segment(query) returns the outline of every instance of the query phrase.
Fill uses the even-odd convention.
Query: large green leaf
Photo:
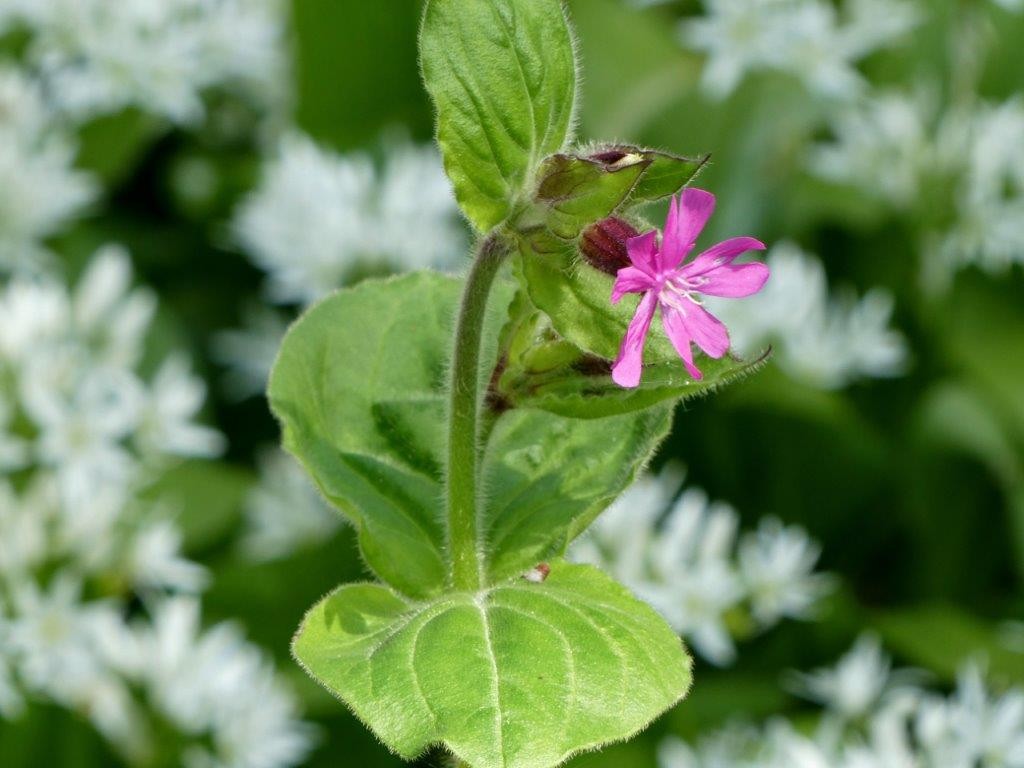
[[[671,427],[672,406],[663,406],[638,414],[583,421],[530,409],[515,410],[505,413],[496,425],[488,445],[483,468],[484,487],[488,495],[483,508],[482,548],[486,555],[486,571],[491,582],[522,572],[544,559],[562,554],[570,541],[581,533],[622,490],[631,484]]]
[[[270,402],[283,427],[285,447],[299,458],[326,497],[354,521],[365,562],[382,579],[405,594],[420,597],[438,594],[446,584],[446,538],[442,507],[445,434],[445,390],[453,313],[461,281],[428,272],[387,280],[369,280],[352,289],[343,290],[314,307],[289,331],[271,377]],[[526,409],[498,414],[481,468],[486,493],[481,512],[481,549],[488,552],[488,576],[497,580],[531,567],[540,559],[560,555],[566,545],[609,502],[630,483],[669,428],[669,406],[642,415],[583,421]],[[493,301],[485,336],[493,340],[508,310],[509,285],[501,284]],[[484,366],[493,369],[497,352],[492,347],[484,356]]]
[[[592,567],[555,563],[543,584],[517,579],[477,593],[452,593],[427,602],[412,602],[376,584],[344,585],[308,613],[292,647],[296,657],[313,676],[351,707],[388,747],[410,760],[434,744],[444,744],[473,768],[552,768],[576,752],[629,737],[686,694],[691,680],[690,663],[677,636],[651,608],[634,598],[626,590]]]
[[[282,424],[285,447],[301,461],[326,497],[346,514],[357,527],[364,559],[378,576],[408,594],[422,596],[439,592],[445,581],[445,539],[440,500],[444,438],[444,391],[452,311],[458,302],[459,281],[424,272],[392,280],[368,281],[325,299],[306,314],[288,333],[272,373],[269,390],[270,406]]]
[[[425,83],[437,109],[437,134],[447,171],[454,184],[457,199],[471,222],[482,231],[492,229],[528,198],[533,190],[535,169],[543,158],[562,149],[569,133],[574,110],[576,86],[575,58],[571,36],[561,0],[428,0],[421,35],[421,58]]]

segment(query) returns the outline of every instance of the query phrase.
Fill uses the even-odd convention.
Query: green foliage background
[[[675,428],[655,464],[677,459],[688,467],[688,481],[733,504],[751,522],[768,513],[805,527],[824,545],[822,566],[843,579],[818,623],[790,623],[742,647],[737,666],[717,671],[698,661],[693,695],[634,741],[574,760],[573,766],[648,768],[659,738],[669,731],[690,737],[736,715],[796,714],[801,706],[778,686],[782,671],[830,663],[867,627],[879,632],[900,663],[920,666],[948,683],[962,658],[982,650],[996,682],[1024,684],[1024,657],[998,644],[997,622],[1024,615],[1024,282],[1021,270],[996,279],[968,269],[940,302],[925,300],[916,289],[917,249],[905,223],[816,187],[800,170],[808,113],[819,106],[785,78],[749,77],[736,95],[717,106],[696,91],[700,62],[677,45],[668,8],[639,13],[618,0],[572,0],[584,68],[580,136],[614,137],[691,154],[713,153],[700,184],[720,196],[712,236],[752,233],[769,243],[791,237],[820,255],[835,282],[885,286],[898,297],[895,324],[908,335],[913,366],[904,378],[860,384],[838,393],[808,389],[771,367],[711,398],[687,402],[676,413]],[[258,291],[261,276],[240,254],[210,245],[235,203],[256,178],[256,148],[214,143],[202,135],[152,134],[144,119],[125,114],[90,126],[81,162],[118,181],[111,212],[76,227],[61,249],[84,258],[95,244],[112,238],[131,246],[141,281],[155,286],[162,299],[164,337],[188,345],[211,377],[219,373],[208,357],[211,333],[237,323],[243,304]],[[211,567],[216,577],[204,601],[208,619],[239,618],[252,639],[272,650],[303,696],[308,714],[322,726],[323,741],[308,766],[399,766],[360,724],[287,659],[291,633],[307,607],[343,582],[363,577],[350,528],[293,559],[257,566],[240,560],[227,545],[258,446],[276,439],[276,428],[262,399],[236,404],[213,392],[209,416],[231,438],[231,451],[222,466],[185,466],[171,483],[204,514],[186,520],[190,554]],[[419,141],[432,137],[432,113],[417,69],[416,34],[422,8],[409,0],[294,0],[294,44],[298,126],[339,151],[376,147],[382,131],[401,127]],[[71,716],[54,709],[34,709],[30,721],[0,728],[4,768],[105,766],[115,762],[97,736]],[[881,54],[866,62],[878,81],[941,68],[943,42],[954,30],[945,3],[933,0],[933,16],[909,54]],[[1021,86],[1024,18],[1006,16],[982,81],[986,94],[1003,99]],[[226,173],[216,196],[197,209],[173,197],[169,180],[178,164],[194,155],[208,158]]]

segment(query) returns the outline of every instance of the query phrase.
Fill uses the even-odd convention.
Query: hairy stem
[[[457,589],[476,590],[481,584],[477,524],[477,454],[481,394],[480,379],[480,355],[484,320],[489,293],[502,262],[509,251],[509,246],[499,235],[491,234],[482,243],[466,281],[457,323],[452,368],[449,418],[447,492],[447,510],[451,577],[452,585]]]

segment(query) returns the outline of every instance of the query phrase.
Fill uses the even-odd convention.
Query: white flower
[[[975,264],[992,273],[1005,272],[1011,265],[1024,263],[1024,164],[1024,101],[1015,98],[998,105],[983,105],[967,113],[952,112],[946,119],[949,125],[939,139],[947,145],[940,150],[949,155],[958,152],[962,167],[962,182],[956,191],[957,218],[953,226],[941,239],[933,255],[933,275],[938,269],[939,275],[930,279],[933,284],[942,285],[942,271]]]
[[[889,675],[889,663],[875,640],[862,639],[835,669],[807,676],[821,695],[814,697],[829,707],[812,735],[803,718],[799,726],[777,717],[761,729],[728,726],[704,738],[694,748],[671,737],[663,742],[659,754],[660,768],[1019,768],[1024,765],[1024,690],[1014,688],[997,697],[986,689],[978,666],[967,664],[961,671],[957,691],[948,698],[905,683],[893,686],[892,680],[922,679],[905,669]]]
[[[137,430],[137,438],[145,451],[182,456],[217,456],[225,449],[225,439],[218,431],[192,422],[205,402],[206,390],[204,382],[191,374],[188,361],[180,355],[172,355],[160,366],[150,384],[147,401],[142,409]]]
[[[712,663],[725,666],[734,660],[736,651],[728,620],[732,613],[750,612],[763,630],[785,617],[806,618],[823,592],[824,579],[809,572],[817,558],[815,545],[797,527],[773,531],[770,524],[746,543],[745,567],[736,559],[738,514],[724,503],[710,503],[705,493],[693,488],[680,493],[683,473],[670,466],[655,476],[644,476],[625,492],[571,548],[571,557],[606,569],[652,605],[691,643],[695,651]]]
[[[430,268],[452,268],[463,262],[466,240],[451,185],[441,163],[437,150],[432,146],[418,146],[395,141],[385,144],[385,163],[380,176],[376,204],[377,211],[375,233],[379,255],[392,267],[401,271]]]
[[[985,768],[1021,768],[1024,764],[1024,690],[1013,689],[1000,696],[994,696],[986,690],[980,666],[969,663],[960,673],[956,693],[945,705],[945,730],[932,731],[930,747],[936,759],[945,759],[952,754],[958,755],[965,766],[979,765]]]
[[[669,511],[662,535],[653,543],[651,557],[658,586],[637,591],[663,613],[671,625],[691,642],[694,648],[715,665],[727,665],[735,660],[736,650],[725,620],[728,613],[745,599],[747,593],[731,559],[735,544],[739,516],[724,504],[710,504],[704,491],[688,488]]]
[[[41,465],[54,468],[60,477],[63,496],[69,503],[88,497],[103,488],[125,486],[133,470],[133,458],[123,442],[132,432],[140,412],[143,393],[140,382],[127,372],[107,369],[90,369],[80,381],[72,383],[71,378],[82,372],[58,357],[59,351],[33,359],[25,370],[21,391],[22,403],[39,430],[36,454]],[[70,393],[66,391],[68,384],[74,387]]]
[[[661,517],[681,490],[684,474],[674,466],[669,466],[657,474],[644,474],[604,511],[588,532],[573,544],[572,559],[607,569],[632,587],[649,577],[649,561]]]
[[[238,399],[242,399],[263,393],[266,389],[270,373],[288,326],[287,317],[281,312],[269,307],[260,305],[249,309],[244,316],[242,327],[217,333],[213,341],[213,353],[217,360],[228,368],[225,385],[230,394]]]
[[[43,243],[85,210],[97,196],[97,187],[90,176],[74,169],[75,148],[70,139],[55,130],[37,87],[17,71],[0,66],[0,270],[36,268],[50,257]]]
[[[753,616],[761,625],[770,626],[785,618],[805,619],[830,587],[830,580],[825,575],[813,573],[821,554],[820,546],[813,542],[804,530],[795,526],[784,526],[777,518],[768,518],[761,521],[756,532],[744,536],[739,549],[739,569],[751,601]]]
[[[39,0],[28,20],[34,33],[29,45],[29,56],[56,107],[79,121],[134,105],[178,123],[193,123],[204,117],[203,93],[210,88],[227,84],[259,85],[263,91],[279,77],[283,30],[283,11],[273,0],[123,0],[113,5],[106,0]]]
[[[834,668],[821,669],[813,673],[801,674],[795,677],[796,688],[806,697],[823,705],[845,720],[855,720],[867,716],[880,701],[892,682],[891,662],[883,652],[879,640],[871,635],[863,635],[857,642],[851,651],[846,654]]]
[[[7,481],[1,481],[0,486],[0,541],[4,542],[0,550],[0,582],[5,578],[13,580],[22,578],[46,559],[49,543],[47,530],[52,522],[54,505],[46,498],[48,489],[41,483],[37,482],[18,495]]]
[[[253,560],[269,560],[284,557],[307,545],[323,541],[333,535],[342,522],[340,514],[326,503],[296,460],[281,450],[271,449],[261,455],[259,464],[260,476],[258,484],[249,492],[245,504],[247,530],[242,541],[242,548]]]
[[[917,201],[924,171],[932,161],[933,151],[929,135],[931,115],[934,111],[928,96],[922,93],[910,98],[896,92],[885,92],[838,112],[833,122],[834,142],[818,144],[811,152],[809,166],[813,173],[830,181],[856,185],[905,209]]]
[[[793,376],[823,388],[838,388],[862,376],[885,377],[898,375],[905,368],[907,352],[904,337],[889,327],[893,307],[891,295],[880,289],[874,289],[858,300],[851,293],[830,298],[825,272],[821,262],[790,243],[784,242],[773,247],[766,260],[771,270],[771,278],[759,294],[743,302],[731,302],[709,299],[709,308],[729,326],[734,349],[744,355],[752,355],[772,343],[777,363]]]
[[[136,372],[155,302],[149,291],[131,288],[131,263],[122,248],[102,248],[90,262],[73,293],[53,278],[17,278],[0,291],[0,366],[6,391],[4,422],[24,421],[32,426],[8,452],[54,471],[68,506],[89,507],[95,500],[115,497],[111,507],[120,507],[139,464],[157,465],[171,455],[210,456],[220,451],[224,440],[217,432],[193,423],[206,393],[201,381],[191,376],[183,359],[172,355],[160,367],[149,384]],[[11,438],[5,436],[0,443],[11,446]]]
[[[161,603],[155,613],[152,630],[145,633],[145,666],[140,672],[149,695],[161,712],[196,741],[185,751],[183,763],[189,768],[271,768],[299,764],[313,744],[311,728],[297,719],[297,703],[274,676],[271,666],[260,650],[247,642],[235,628],[223,624],[201,633],[197,602],[183,598],[172,598]]]
[[[132,288],[132,269],[130,256],[123,247],[108,244],[98,250],[79,279],[71,298],[73,331],[93,352],[103,364],[120,368],[131,368],[137,365],[141,357],[146,334],[156,310],[156,297],[144,288]]]
[[[11,601],[13,612],[6,634],[6,643],[16,658],[19,677],[28,689],[70,706],[87,705],[92,687],[110,675],[97,647],[98,630],[112,609],[107,603],[81,603],[81,583],[69,574],[58,574],[47,592],[43,591],[33,582],[19,582],[14,585]]]
[[[802,81],[814,94],[837,99],[851,99],[863,90],[864,82],[854,65],[856,61],[904,34],[916,24],[917,14],[908,3],[865,0],[849,3],[849,20],[842,20],[832,3],[819,0],[705,0],[707,15],[683,23],[682,33],[685,44],[709,54],[701,84],[710,95],[721,99],[733,92],[747,73],[762,70],[774,70],[790,73]]]
[[[139,589],[167,589],[184,592],[197,592],[203,589],[209,581],[206,569],[184,558],[181,553],[182,534],[170,520],[157,519],[140,529],[134,537],[128,557],[127,574]]]
[[[888,92],[865,100],[838,115],[833,126],[836,141],[819,145],[811,155],[810,170],[826,179],[856,187],[870,197],[893,203],[927,222],[950,221],[941,228],[927,223],[921,238],[926,257],[922,266],[923,283],[933,291],[947,289],[953,272],[971,263],[996,274],[1024,260],[1024,102],[1015,97],[999,104],[976,103],[955,105],[941,112],[932,93],[920,92],[912,96]],[[947,190],[947,197],[935,194]]]
[[[293,134],[282,139],[277,157],[267,165],[262,183],[241,208],[233,225],[239,242],[256,264],[269,273],[269,299],[281,303],[309,303],[344,284],[358,268],[389,266],[397,270],[456,264],[465,242],[453,196],[434,150],[393,147],[380,175],[369,158],[362,155],[342,156],[321,148],[303,135]]]
[[[735,724],[729,724],[723,728],[701,739],[695,749],[676,737],[668,737],[658,746],[658,768],[758,768],[765,764],[759,759],[763,757],[764,741],[761,733],[753,727]]]

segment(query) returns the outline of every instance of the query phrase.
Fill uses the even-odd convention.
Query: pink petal
[[[702,372],[694,365],[691,344],[692,340],[685,325],[677,315],[675,310],[663,307],[662,312],[662,321],[665,332],[682,360],[691,377],[695,380],[701,380],[703,377]]]
[[[670,326],[680,335],[684,335],[692,340],[709,356],[716,359],[722,357],[730,348],[730,341],[727,329],[720,321],[699,305],[690,301],[683,301],[685,311],[675,308],[663,313],[667,331]],[[669,333],[671,339],[673,334]]]
[[[769,268],[765,264],[757,262],[738,265],[726,265],[715,268],[705,273],[702,277],[706,282],[700,286],[699,291],[703,294],[721,297],[738,298],[749,296],[759,292],[770,276]]]
[[[716,267],[730,263],[741,254],[753,250],[765,250],[765,245],[760,241],[751,237],[736,237],[721,242],[700,253],[694,260],[685,266],[683,270],[687,276],[695,276],[700,275]]]
[[[634,293],[647,291],[657,287],[657,283],[645,272],[635,267],[625,267],[618,270],[611,297],[611,301],[614,305],[627,293]]]
[[[616,384],[625,388],[633,388],[639,385],[641,376],[643,347],[657,304],[657,293],[651,290],[642,298],[632,319],[622,342],[618,356],[612,367],[612,377]]]
[[[671,270],[677,268],[692,248],[715,208],[715,196],[707,191],[693,188],[684,189],[679,198],[673,198],[666,224],[661,251],[660,266],[662,270]]]
[[[658,234],[656,229],[646,233],[627,240],[627,253],[634,267],[652,276],[656,275],[659,269],[658,254]]]

